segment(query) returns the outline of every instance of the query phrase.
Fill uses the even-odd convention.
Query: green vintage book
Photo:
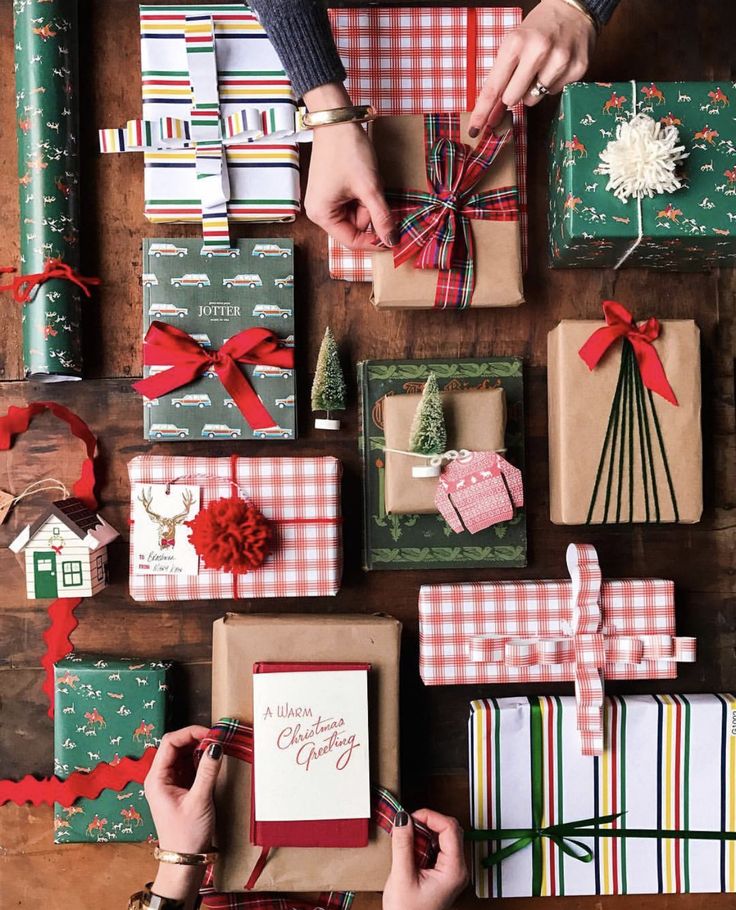
[[[73,653],[55,665],[54,757],[55,774],[63,779],[75,771],[90,771],[101,761],[114,762],[125,757],[140,757],[148,746],[157,746],[165,730],[169,700],[169,662],[83,656]],[[155,837],[156,831],[140,784],[132,784],[121,793],[106,789],[94,800],[81,798],[70,807],[54,806],[54,843],[91,842],[141,842]]]
[[[167,322],[195,337],[204,348],[218,350],[227,339],[250,327],[269,328],[290,348],[294,345],[293,241],[281,238],[274,240],[241,240],[224,252],[203,249],[201,239],[145,239],[143,251],[143,336],[153,321]],[[273,426],[253,431],[213,370],[164,397],[144,400],[144,437],[165,440],[250,439],[294,439],[297,433],[295,370],[263,364],[245,364],[241,367],[273,418]],[[144,367],[144,377],[163,370],[162,366]]]
[[[521,360],[517,358],[484,358],[447,360],[383,360],[362,362],[358,365],[361,417],[360,447],[363,460],[364,526],[364,546],[363,565],[366,570],[431,568],[436,569],[483,567],[524,567],[527,557],[525,509],[518,509],[512,522],[497,525],[477,534],[453,532],[439,514],[386,514],[384,493],[384,447],[382,401],[385,396],[420,391],[430,372],[435,372],[441,390],[455,391],[503,386],[506,397],[507,415],[506,438],[508,460],[523,471],[524,459],[523,373]]]
[[[551,264],[556,267],[637,267],[697,270],[736,264],[736,119],[733,114],[736,92],[733,83],[689,82],[620,82],[612,83],[577,83],[567,86],[562,93],[559,116],[554,122],[550,145],[549,229]],[[683,188],[642,200],[640,208],[634,198],[623,203],[605,188],[609,178],[600,172],[600,154],[615,136],[617,125],[637,113],[646,113],[658,122],[675,125],[688,156],[682,163]]]

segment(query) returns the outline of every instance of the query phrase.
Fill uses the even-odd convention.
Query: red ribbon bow
[[[647,321],[636,324],[632,315],[623,305],[615,301],[604,301],[602,305],[607,325],[596,330],[579,350],[579,354],[590,370],[594,369],[608,349],[620,338],[625,338],[631,343],[636,359],[644,386],[677,407],[678,402],[665,374],[664,368],[653,343],[659,336],[661,327],[657,319],[651,316]]]
[[[230,338],[218,351],[206,350],[187,333],[175,327],[155,320],[150,326],[144,340],[144,364],[149,365],[170,365],[169,369],[134,383],[133,388],[146,398],[157,398],[192,382],[209,369],[213,369],[249,424],[254,430],[274,426],[274,421],[238,364],[261,364],[293,369],[293,349],[279,346],[276,336],[269,330],[258,328],[247,329]]]
[[[89,298],[91,294],[90,287],[100,285],[102,280],[97,277],[86,277],[79,274],[76,270],[60,259],[54,258],[46,261],[42,272],[25,275],[15,275],[9,284],[0,285],[0,291],[10,290],[15,301],[22,304],[29,303],[37,287],[50,280],[55,279],[67,280],[78,287]],[[16,272],[16,268],[8,267],[0,267],[0,274],[7,274]]]
[[[441,308],[464,308],[470,304],[474,288],[474,258],[471,219],[510,221],[519,219],[518,192],[515,186],[502,187],[484,192],[473,192],[476,186],[491,166],[510,136],[510,129],[500,137],[488,128],[474,150],[459,141],[459,117],[454,114],[429,114],[424,116],[426,169],[429,191],[409,190],[388,191],[388,197],[395,212],[403,216],[400,226],[401,241],[394,251],[394,265],[399,266],[416,255],[415,268],[440,270],[434,305]]]

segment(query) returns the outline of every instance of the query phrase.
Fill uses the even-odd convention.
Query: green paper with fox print
[[[618,82],[570,84],[562,93],[559,115],[554,122],[550,145],[549,235],[552,267],[640,267],[690,271],[736,265],[736,84],[729,82]],[[642,200],[640,206],[634,198],[622,203],[606,187],[609,178],[600,172],[600,154],[615,137],[617,125],[636,114],[645,113],[660,123],[677,126],[680,143],[688,154],[678,171],[684,184],[681,189]]]
[[[171,665],[167,662],[82,656],[74,653],[55,664],[54,756],[55,774],[62,780],[75,771],[90,771],[101,761],[113,763],[126,757],[140,757],[147,747],[158,745],[165,729],[169,699],[169,673]],[[94,800],[81,798],[69,807],[54,806],[54,839],[56,844],[86,842],[102,843],[139,842],[154,839],[157,834],[141,784],[132,783],[121,792],[106,789]]]

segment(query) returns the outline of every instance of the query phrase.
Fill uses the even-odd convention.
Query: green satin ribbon
[[[531,847],[533,852],[532,863],[532,896],[541,896],[543,860],[543,839],[549,839],[565,854],[578,861],[589,863],[595,858],[594,850],[576,837],[612,838],[736,841],[736,831],[609,828],[600,828],[621,818],[625,813],[596,816],[576,821],[559,823],[546,826],[541,825],[544,807],[543,760],[543,733],[541,709],[538,699],[530,697],[530,717],[532,796],[532,826],[525,828],[472,829],[465,834],[465,840],[476,842],[499,842],[510,839],[510,844],[488,855],[482,862],[483,868],[492,868],[519,851]]]

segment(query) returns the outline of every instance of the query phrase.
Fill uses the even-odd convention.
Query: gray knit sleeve
[[[300,97],[307,91],[330,82],[343,82],[346,74],[335,45],[325,6],[321,0],[250,0],[252,6],[258,15],[292,82],[296,96]]]
[[[608,22],[616,8],[621,0],[583,0],[586,6],[589,11],[600,25],[604,25]]]

